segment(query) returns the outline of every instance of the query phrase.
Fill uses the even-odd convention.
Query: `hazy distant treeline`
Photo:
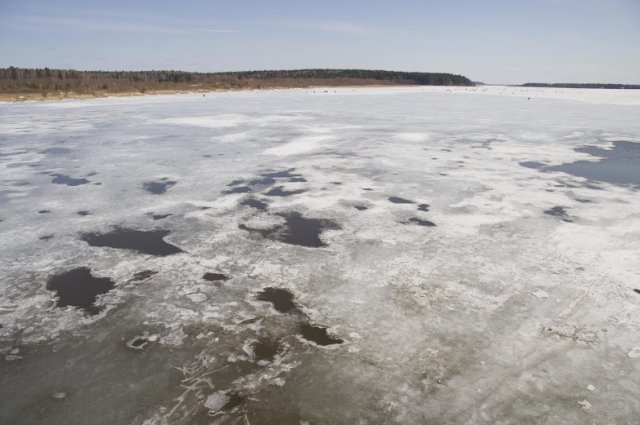
[[[528,87],[541,87],[564,88],[576,88],[599,89],[640,89],[640,85],[618,84],[589,83],[554,83],[550,84],[546,83],[526,83],[521,86]]]
[[[141,92],[157,90],[192,90],[291,87],[305,87],[319,85],[369,85],[378,84],[401,85],[421,85],[472,86],[472,82],[464,76],[445,73],[402,72],[374,70],[340,69],[317,69],[205,73],[174,71],[85,71],[50,69],[30,69],[10,67],[0,69],[0,93],[10,94],[31,93],[41,93],[45,96],[51,93],[67,92],[82,93],[109,92]]]

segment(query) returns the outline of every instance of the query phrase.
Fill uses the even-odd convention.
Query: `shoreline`
[[[181,94],[199,94],[252,91],[290,90],[291,89],[306,89],[311,90],[315,89],[360,88],[394,88],[405,87],[409,88],[422,87],[465,87],[463,86],[433,86],[401,84],[365,84],[359,85],[336,85],[302,86],[282,86],[264,87],[256,88],[252,87],[236,88],[214,88],[186,90],[170,89],[148,90],[142,91],[104,92],[84,93],[68,92],[52,93],[44,96],[40,93],[0,93],[0,102],[13,103],[70,100],[82,100],[103,99],[117,97],[130,97]]]

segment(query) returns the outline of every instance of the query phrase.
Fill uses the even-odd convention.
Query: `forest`
[[[0,94],[4,97],[64,97],[68,95],[83,95],[96,96],[114,94],[189,91],[199,91],[327,86],[400,85],[472,86],[473,82],[464,76],[445,73],[410,72],[351,69],[318,69],[251,71],[209,73],[174,71],[87,71],[41,68],[33,69],[10,67],[0,69]]]

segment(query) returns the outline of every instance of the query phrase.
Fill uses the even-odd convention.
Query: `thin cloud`
[[[4,26],[33,31],[74,31],[107,32],[148,33],[157,33],[172,34],[206,32],[211,33],[234,33],[238,31],[225,28],[193,28],[174,25],[169,24],[165,25],[140,22],[131,22],[120,20],[107,20],[91,18],[71,18],[36,16],[29,16],[9,21],[0,21],[0,25]]]
[[[327,32],[353,34],[368,34],[374,32],[370,28],[353,22],[333,21],[311,21],[307,22],[291,22],[275,24],[278,26],[293,29]]]

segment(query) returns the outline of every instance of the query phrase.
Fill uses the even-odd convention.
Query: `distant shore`
[[[73,98],[77,99],[113,96],[130,96],[144,94],[163,94],[193,92],[208,92],[238,90],[298,88],[324,86],[378,86],[382,85],[403,86],[419,86],[423,85],[444,86],[474,86],[473,82],[465,76],[447,73],[417,72],[353,69],[311,69],[248,71],[211,73],[189,72],[171,70],[159,71],[80,71],[71,69],[27,68],[0,68],[0,100],[11,101],[57,99]]]

